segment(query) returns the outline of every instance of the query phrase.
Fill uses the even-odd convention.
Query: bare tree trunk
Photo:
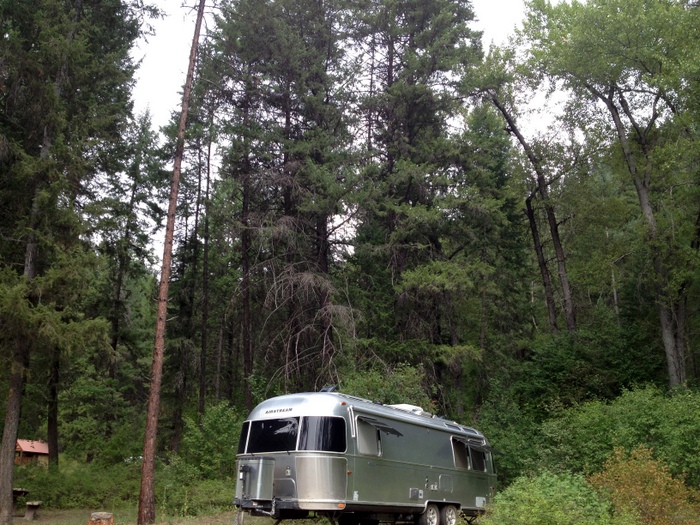
[[[529,196],[526,200],[526,213],[528,218],[536,254],[544,288],[546,305],[548,310],[550,326],[553,332],[558,332],[556,308],[550,275],[542,249],[537,223],[531,201],[533,196]]]
[[[222,319],[219,332],[216,355],[216,371],[214,381],[214,396],[217,402],[221,400],[221,395],[220,390],[221,384],[222,362],[222,356],[224,333],[224,327],[226,322],[225,315]]]
[[[241,337],[243,360],[243,385],[245,406],[249,412],[253,409],[253,400],[251,382],[254,360],[252,341],[252,329],[251,296],[250,288],[251,284],[251,261],[252,235],[250,225],[250,206],[252,195],[251,167],[250,162],[250,136],[244,135],[244,151],[242,181],[242,200],[241,221],[242,225],[241,238],[241,272],[242,318]],[[254,83],[249,79],[246,83],[246,98],[244,102],[244,124],[249,126],[251,101],[248,94],[253,93]]]
[[[200,0],[192,43],[179,123],[170,198],[169,203],[158,301],[151,380],[144,443],[141,486],[140,490],[137,521],[138,525],[147,525],[155,522],[155,461],[157,430],[164,352],[168,297],[177,200],[184,148],[185,132],[200,32],[206,0]]]
[[[252,391],[250,382],[253,370],[252,328],[250,283],[251,271],[250,265],[251,235],[249,224],[250,189],[250,175],[246,170],[242,187],[242,213],[241,220],[243,230],[241,234],[241,267],[242,271],[241,284],[243,315],[241,330],[242,341],[244,398],[246,407],[249,411],[253,409]]]
[[[549,226],[558,266],[559,279],[562,290],[562,296],[567,323],[568,331],[576,331],[575,309],[566,266],[565,254],[562,246],[557,222],[554,209],[548,196],[547,183],[541,160],[537,155],[531,145],[521,133],[514,118],[508,110],[494,94],[490,99],[506,120],[510,132],[514,134],[525,152],[535,172],[537,179],[537,190],[541,197],[545,207]]]
[[[201,329],[200,372],[199,397],[199,406],[198,408],[200,416],[204,414],[207,381],[206,380],[206,369],[208,350],[208,329],[209,303],[209,203],[211,172],[211,151],[212,141],[209,137],[207,155],[206,184],[204,200],[204,211],[205,215],[204,219],[203,252],[202,285],[203,289]]]

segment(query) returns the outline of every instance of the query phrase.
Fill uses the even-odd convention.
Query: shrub
[[[224,402],[206,409],[199,425],[193,418],[185,417],[185,431],[183,436],[180,457],[187,465],[194,475],[207,479],[224,479],[234,476],[238,441],[244,417],[227,403]]]
[[[60,471],[55,471],[32,465],[15,469],[15,485],[30,490],[30,499],[41,500],[46,507],[67,509],[104,507],[111,508],[127,502],[133,502],[138,495],[140,482],[140,462],[110,466],[80,463],[75,461],[61,461]]]
[[[541,440],[540,428],[531,411],[519,404],[509,393],[507,389],[497,385],[492,390],[491,398],[482,406],[478,416],[478,427],[488,438],[492,447],[499,452],[495,456],[499,484],[507,485],[526,472],[538,471],[539,464],[537,460],[537,446]]]
[[[569,470],[588,473],[600,471],[604,463],[616,447],[623,447],[630,450],[643,446],[653,449],[657,458],[663,461],[673,475],[685,477],[690,485],[696,486],[700,481],[700,442],[697,438],[700,433],[700,393],[689,391],[681,391],[666,395],[653,386],[624,392],[620,397],[610,402],[595,401],[563,411],[560,416],[542,424],[542,432],[545,442],[542,448],[541,461],[551,468]]]
[[[231,480],[192,480],[188,483],[177,477],[175,473],[166,468],[160,471],[156,478],[155,492],[157,509],[160,514],[172,516],[193,516],[205,514],[211,514],[232,509],[232,504],[235,494],[235,482]]]
[[[603,494],[609,497],[617,510],[638,514],[641,523],[648,525],[700,525],[700,507],[694,502],[699,495],[686,486],[681,480],[673,478],[667,466],[652,457],[652,450],[645,447],[638,447],[628,455],[623,448],[617,448],[613,454],[604,465],[604,470],[589,477],[590,483]]]
[[[582,476],[567,474],[557,474],[549,472],[543,472],[536,476],[519,478],[502,492],[496,495],[486,514],[479,519],[479,525],[633,525],[634,521],[631,516],[623,514],[615,515],[611,503],[598,495]]]
[[[40,466],[33,465],[16,468],[15,481],[16,485],[30,490],[29,499],[42,500],[44,507],[58,509],[112,509],[133,505],[137,502],[141,480],[141,462],[136,460],[117,465],[89,464],[62,460],[60,471],[51,471]],[[155,493],[158,512],[172,516],[190,516],[229,510],[235,495],[235,482],[230,479],[211,480],[203,479],[199,471],[175,455],[169,465],[157,464]]]

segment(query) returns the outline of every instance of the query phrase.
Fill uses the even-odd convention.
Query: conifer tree
[[[38,3],[19,0],[0,3],[1,42],[0,59],[0,131],[2,176],[3,199],[9,197],[3,212],[1,247],[3,271],[16,276],[3,284],[6,292],[22,290],[23,297],[13,296],[31,306],[24,320],[16,333],[31,333],[32,323],[46,323],[55,314],[43,304],[31,283],[60,267],[61,253],[77,253],[81,231],[78,212],[86,195],[85,186],[101,167],[101,153],[118,138],[129,111],[129,90],[134,68],[128,53],[140,31],[139,21],[144,7],[121,2],[46,0]],[[12,521],[12,469],[23,381],[32,353],[57,346],[57,341],[40,343],[37,338],[4,338],[3,351],[13,353],[13,378],[0,451],[0,524]],[[17,279],[18,274],[24,274],[23,282]],[[55,308],[64,302],[57,298]]]
[[[339,307],[333,302],[332,265],[333,218],[339,213],[346,180],[344,153],[348,141],[346,116],[342,110],[349,96],[344,87],[349,78],[343,62],[342,3],[299,0],[280,0],[261,3],[244,1],[228,7],[219,23],[217,66],[224,81],[222,99],[235,116],[220,123],[232,142],[225,159],[224,172],[239,204],[242,338],[244,378],[250,378],[254,368],[251,299],[254,283],[262,283],[267,321],[278,327],[273,332],[264,328],[257,346],[268,351],[268,358],[285,382],[297,389],[331,377],[335,347],[334,316]],[[249,388],[246,383],[246,404],[251,403]]]
[[[365,51],[364,85],[370,88],[360,105],[367,126],[366,163],[359,193],[357,247],[353,259],[362,272],[375,277],[363,281],[376,287],[368,294],[373,298],[367,306],[368,331],[372,338],[386,333],[403,340],[413,340],[418,344],[439,345],[450,340],[440,294],[414,295],[401,286],[408,271],[414,280],[423,275],[425,290],[430,289],[430,279],[438,280],[449,263],[449,256],[444,247],[451,233],[445,228],[455,203],[443,204],[454,188],[456,145],[450,126],[459,120],[460,108],[455,81],[458,72],[468,72],[480,59],[479,35],[468,26],[474,15],[468,2],[446,0],[427,2],[397,0],[379,3],[369,2],[362,5],[356,45]],[[380,303],[385,315],[369,313]],[[382,318],[389,324],[382,326],[375,323]]]

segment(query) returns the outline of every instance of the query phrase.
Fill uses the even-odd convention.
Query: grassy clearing
[[[123,508],[116,510],[94,509],[46,510],[40,509],[36,519],[34,523],[40,524],[63,525],[87,525],[92,512],[105,511],[114,513],[115,525],[136,525],[137,513],[136,508]],[[236,511],[229,511],[216,514],[191,517],[176,517],[156,515],[156,525],[233,525]],[[257,525],[273,524],[272,520],[261,520]],[[15,517],[14,522],[20,524],[24,521],[21,517]],[[244,523],[253,525],[253,520],[247,517]]]

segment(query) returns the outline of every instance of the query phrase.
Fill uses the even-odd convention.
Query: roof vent
[[[433,415],[423,410],[421,407],[415,405],[407,404],[394,404],[388,406],[400,410],[427,417],[431,417]]]

